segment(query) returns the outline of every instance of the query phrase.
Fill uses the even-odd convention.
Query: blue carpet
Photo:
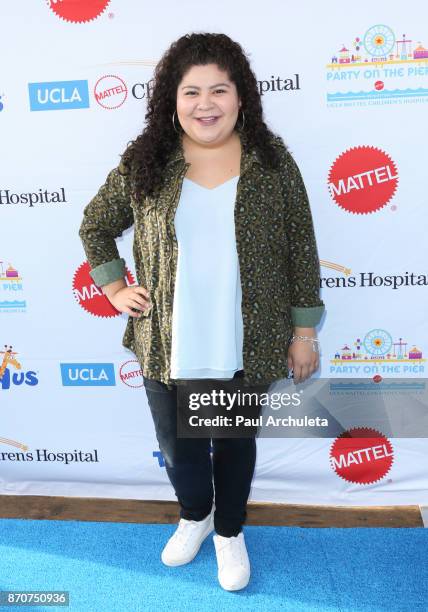
[[[428,611],[428,529],[406,529],[368,528],[354,529],[244,526],[244,530],[252,568],[251,582],[245,590],[228,594],[217,583],[217,570],[212,534],[205,540],[197,557],[188,565],[175,568],[165,568],[159,557],[163,545],[175,529],[175,525],[155,525],[120,523],[2,519],[0,523],[0,590],[66,590],[70,592],[70,608],[40,606],[0,608],[4,610],[71,610],[80,612],[201,611],[274,611],[283,610],[293,612],[340,611],[344,612],[387,611]]]

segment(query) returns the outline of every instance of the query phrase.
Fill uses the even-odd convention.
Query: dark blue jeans
[[[177,385],[171,391],[163,382],[143,377],[147,396],[160,449],[164,458],[166,470],[180,505],[180,518],[199,521],[208,516],[215,500],[214,527],[218,534],[227,537],[238,535],[247,516],[246,507],[254,471],[256,456],[256,437],[242,438],[177,438]],[[248,391],[266,392],[270,385],[257,385],[257,387],[247,387]],[[234,378],[244,375],[242,370],[235,373]],[[212,441],[212,460],[211,457],[211,439]]]

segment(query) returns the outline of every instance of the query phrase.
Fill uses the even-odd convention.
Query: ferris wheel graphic
[[[389,26],[383,25],[375,25],[368,29],[364,36],[363,43],[365,49],[370,56],[375,57],[380,57],[385,56],[394,48],[395,40],[395,34]]]
[[[363,341],[364,347],[366,348],[367,352],[373,355],[383,355],[389,352],[393,343],[391,335],[385,330],[381,329],[373,329],[367,333]]]

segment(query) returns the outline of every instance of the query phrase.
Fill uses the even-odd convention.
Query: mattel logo
[[[112,363],[61,363],[60,366],[63,386],[116,386],[114,367]]]
[[[30,111],[44,111],[89,108],[89,97],[88,84],[87,80],[76,80],[74,81],[61,81],[33,83],[28,83],[30,107]]]

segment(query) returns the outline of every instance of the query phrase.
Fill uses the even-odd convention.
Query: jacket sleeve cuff
[[[90,271],[90,275],[96,285],[100,287],[108,284],[126,276],[125,261],[122,257],[119,259],[115,259],[106,263],[98,265]]]
[[[302,327],[315,327],[320,321],[322,316],[325,309],[324,305],[313,307],[291,307],[291,318],[293,326]]]

